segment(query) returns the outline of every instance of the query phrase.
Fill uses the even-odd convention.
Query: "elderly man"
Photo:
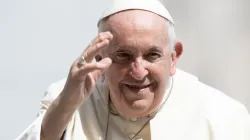
[[[250,117],[244,106],[220,92],[199,82],[196,77],[177,69],[176,64],[178,59],[182,53],[182,44],[176,40],[173,20],[168,12],[161,3],[156,0],[115,0],[103,15],[98,22],[99,34],[73,63],[67,78],[51,85],[41,102],[41,109],[37,118],[16,140],[121,140],[237,140],[250,140]]]

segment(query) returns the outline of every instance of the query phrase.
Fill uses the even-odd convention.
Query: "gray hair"
[[[174,28],[174,26],[171,22],[167,20],[166,24],[167,28],[169,42],[171,51],[174,51],[175,47],[174,49],[175,46],[176,41],[177,43],[176,34]]]

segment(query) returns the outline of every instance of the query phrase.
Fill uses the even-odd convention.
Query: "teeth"
[[[150,86],[151,85],[142,86],[138,86],[130,85],[126,85],[132,88],[145,88]]]

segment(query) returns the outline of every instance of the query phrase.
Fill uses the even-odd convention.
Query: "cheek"
[[[157,94],[161,94],[166,88],[166,84],[167,85],[170,74],[170,68],[171,70],[170,63],[165,61],[160,63],[159,63],[156,65],[152,65],[152,67],[147,70],[149,70],[151,74],[157,82],[157,86],[156,90]]]
[[[105,77],[109,82],[110,83],[120,84],[119,83],[122,79],[123,81],[123,79],[128,72],[128,69],[123,66],[118,65],[116,64],[112,64],[109,68],[105,73]]]
[[[158,80],[159,79],[161,81],[170,75],[171,64],[170,61],[162,61],[156,64],[152,64],[151,67],[148,68],[148,69],[152,75],[156,76]]]

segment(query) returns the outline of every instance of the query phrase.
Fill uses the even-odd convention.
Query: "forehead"
[[[110,17],[106,22],[107,27],[109,31],[113,34],[114,37],[111,43],[110,47],[107,48],[110,50],[119,49],[116,47],[124,46],[128,49],[130,48],[129,47],[138,49],[143,48],[145,49],[152,46],[157,46],[162,47],[166,46],[167,42],[168,42],[167,27],[166,20],[160,16],[155,14],[151,12],[140,10],[130,10],[128,11],[124,11],[116,14]]]

